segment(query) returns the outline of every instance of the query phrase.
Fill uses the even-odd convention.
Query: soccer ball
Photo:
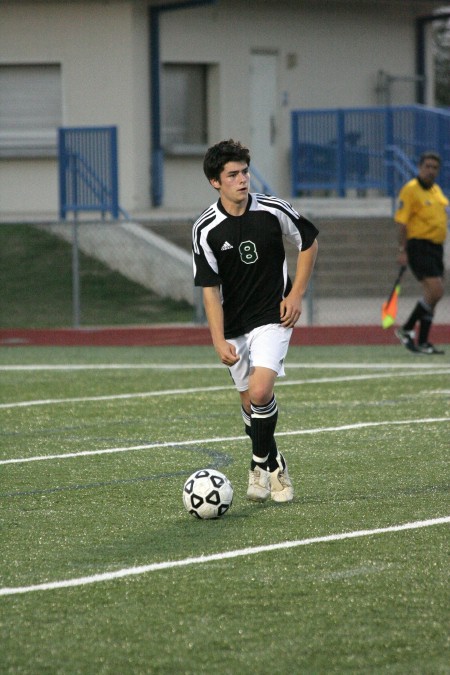
[[[204,469],[196,471],[186,481],[183,488],[183,502],[187,511],[197,518],[202,519],[212,519],[221,517],[232,505],[233,493],[233,488],[227,477],[222,473],[214,469]]]

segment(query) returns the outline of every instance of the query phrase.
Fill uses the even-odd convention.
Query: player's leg
[[[434,313],[435,308],[438,303],[442,298],[444,294],[444,282],[443,277],[425,277],[422,281],[422,286],[423,290],[424,300],[429,306]]]
[[[241,405],[241,412],[244,423],[244,428],[247,435],[251,438],[251,409],[250,398],[248,389],[244,391],[240,391]]]
[[[274,385],[277,375],[276,371],[263,367],[256,366],[251,368],[249,378],[249,388],[248,392],[250,401],[251,433],[253,451],[251,467],[252,471],[257,465],[266,470],[272,462],[272,470],[274,468],[272,459],[276,453],[276,446],[274,437],[278,416],[278,408],[274,393]]]
[[[261,439],[256,429],[255,422],[252,415],[253,405],[251,404],[249,391],[240,391],[241,403],[241,410],[245,425],[245,430],[252,442],[252,454],[249,472],[249,480],[247,494],[247,498],[253,501],[266,501],[270,495],[270,476],[267,467],[268,454],[263,444],[261,446]]]
[[[444,267],[443,262],[443,247],[425,240],[411,239],[407,244],[408,264],[416,279],[421,283],[423,296],[416,304],[408,318],[401,328],[396,331],[396,335],[407,348],[412,351],[426,353],[441,353],[429,344],[428,337],[433,319],[435,306],[442,296],[444,291],[443,282]],[[414,344],[416,322],[419,323],[418,347]]]
[[[412,351],[416,351],[414,342],[415,334],[415,329],[416,323],[422,323],[422,321],[431,321],[433,310],[424,299],[420,299],[415,305],[408,318],[403,325],[401,331],[398,331],[398,336],[406,347]]]
[[[245,425],[246,432],[252,440],[252,456],[249,474],[248,498],[255,501],[265,501],[272,491],[271,482],[275,485],[277,493],[275,499],[281,496],[283,488],[278,478],[279,471],[287,472],[286,463],[283,456],[279,453],[274,435],[278,416],[278,409],[273,390],[274,383],[277,373],[266,368],[252,368],[249,379],[252,394],[251,398],[249,391],[240,392],[241,400],[241,410]],[[259,405],[251,402],[251,399],[259,402],[269,400],[268,404]],[[287,501],[287,492],[283,492],[283,501]]]
[[[444,294],[444,282],[442,277],[426,277],[421,280],[424,299],[420,301],[425,311],[421,314],[418,342],[418,347],[419,351],[426,354],[444,353],[436,348],[429,342],[429,335],[434,316],[436,306]]]
[[[251,439],[251,410],[250,399],[248,391],[248,383],[250,366],[249,359],[249,346],[247,343],[247,338],[245,335],[237,338],[227,340],[235,346],[237,355],[239,356],[239,361],[233,366],[229,368],[229,372],[238,391],[241,399],[241,413],[244,423],[244,430]]]
[[[241,402],[241,412],[244,423],[245,431],[252,441],[252,458],[249,473],[249,482],[247,494],[248,498],[254,501],[266,501],[270,495],[270,484],[269,475],[265,465],[260,465],[253,461],[254,445],[252,434],[251,417],[251,404],[249,390],[250,358],[250,352],[249,334],[228,340],[235,346],[236,352],[240,357],[238,362],[233,366],[228,369],[240,396]]]
[[[269,475],[271,497],[276,501],[291,501],[293,497],[293,490],[284,457],[279,453],[274,435],[278,418],[278,407],[274,391],[275,380],[279,376],[284,376],[284,360],[286,356],[292,331],[276,324],[262,327],[254,332],[250,347],[249,393],[251,412],[251,431],[253,454],[251,469],[266,468]]]
[[[255,501],[264,501],[271,495],[275,501],[291,501],[293,497],[293,489],[287,471],[286,462],[278,450],[274,436],[278,415],[278,408],[274,393],[274,384],[277,376],[284,376],[284,362],[292,331],[275,324],[258,328],[243,337],[228,340],[235,345],[241,359],[229,370],[239,392],[241,400],[241,409],[245,430],[252,442],[252,456],[249,474],[248,498]]]

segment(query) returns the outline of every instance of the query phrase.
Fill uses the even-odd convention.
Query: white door
[[[250,142],[251,164],[267,182],[275,193],[277,191],[276,160],[277,133],[276,122],[277,94],[277,53],[255,51],[251,53],[250,72]],[[258,192],[260,187],[258,183]]]

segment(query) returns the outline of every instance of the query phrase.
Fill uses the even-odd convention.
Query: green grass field
[[[211,348],[43,348],[0,349],[1,489],[0,673],[29,674],[158,674],[279,675],[313,673],[449,673],[449,432],[450,356],[418,359],[399,347],[292,347],[287,364],[287,377],[276,384],[280,415],[276,439],[287,459],[297,494],[293,504],[251,503],[245,499],[250,448],[240,415],[239,399]],[[229,477],[235,489],[232,509],[218,521],[197,521],[184,510],[181,497],[184,482],[192,470],[213,465]]]
[[[72,246],[56,236],[29,225],[0,224],[0,328],[49,328],[73,325],[72,284]],[[140,285],[131,281],[93,258],[80,253],[79,259],[80,273],[80,322],[82,326],[137,325],[172,322],[192,322],[194,317],[194,309],[187,303],[161,297]]]

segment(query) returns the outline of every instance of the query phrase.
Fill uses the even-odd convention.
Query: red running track
[[[191,326],[168,325],[164,326],[136,327],[33,329],[0,329],[0,346],[184,346],[211,345],[209,330],[206,326]],[[354,325],[350,326],[311,326],[295,328],[290,345],[320,346],[341,345],[393,345],[398,343],[392,329],[384,329],[378,326],[367,326]],[[450,344],[450,325],[433,325],[431,336],[432,341],[437,344]]]

